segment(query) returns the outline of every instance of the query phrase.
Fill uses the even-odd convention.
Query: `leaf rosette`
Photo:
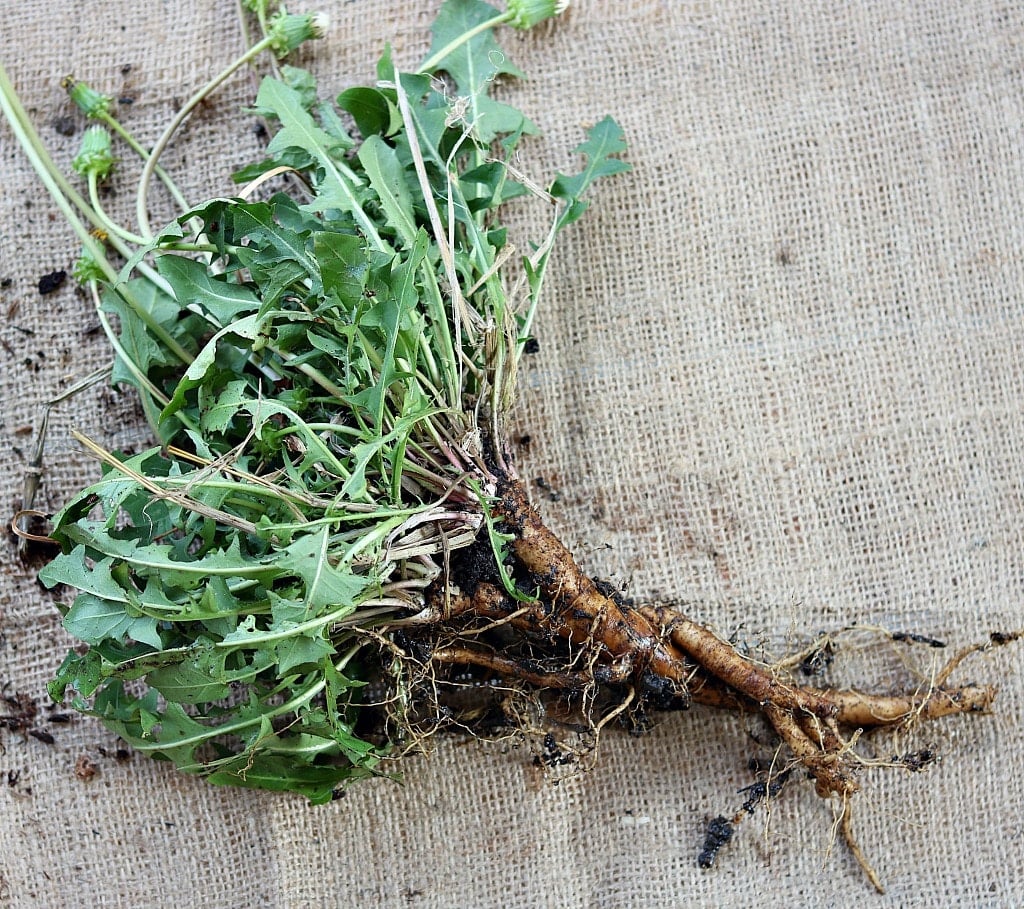
[[[114,278],[87,271],[105,317],[116,316],[114,381],[136,388],[160,446],[127,458],[82,440],[105,464],[104,477],[70,501],[55,518],[53,535],[64,551],[41,575],[44,583],[80,591],[63,616],[66,629],[90,648],[69,653],[50,689],[56,699],[68,694],[137,749],[221,783],[298,791],[319,802],[353,779],[381,772],[381,760],[400,739],[401,672],[391,677],[388,735],[362,733],[359,714],[388,659],[385,632],[418,622],[428,609],[424,596],[455,552],[483,537],[503,565],[506,540],[488,506],[503,468],[505,427],[517,372],[556,235],[580,216],[592,181],[624,170],[622,132],[610,118],[597,123],[579,148],[585,167],[540,191],[511,164],[523,139],[537,129],[523,114],[490,95],[497,79],[520,74],[497,44],[492,27],[510,17],[477,0],[447,0],[434,27],[431,57],[416,73],[401,73],[385,51],[373,85],[347,89],[333,101],[320,99],[312,75],[292,67],[262,81],[253,107],[272,130],[265,159],[241,170],[235,179],[264,185],[262,198],[216,198],[193,207],[136,251]],[[509,200],[532,193],[552,208],[551,230],[525,255],[517,255],[498,211]],[[505,572],[508,593],[524,597]]]

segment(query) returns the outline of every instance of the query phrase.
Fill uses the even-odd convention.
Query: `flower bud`
[[[115,162],[112,152],[110,135],[104,127],[98,125],[94,125],[85,130],[80,150],[72,162],[73,169],[79,174],[87,177],[94,174],[98,179],[104,179],[109,173]]]
[[[271,45],[277,55],[282,57],[307,40],[324,37],[328,24],[328,18],[324,13],[302,14],[290,14],[280,11],[269,23],[268,34],[271,38]]]
[[[106,275],[102,268],[94,257],[84,246],[80,255],[73,268],[72,275],[78,283],[85,284],[93,280],[102,282],[106,280]]]
[[[517,29],[528,29],[547,19],[560,15],[569,5],[569,0],[508,0],[508,10],[512,15],[508,23]]]
[[[86,84],[69,75],[62,80],[62,86],[68,93],[71,99],[79,109],[89,117],[96,117],[108,111],[112,98],[108,96],[101,95]]]

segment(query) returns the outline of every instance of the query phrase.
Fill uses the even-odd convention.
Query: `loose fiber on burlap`
[[[581,127],[611,112],[626,128],[634,172],[599,186],[592,210],[561,247],[522,385],[519,458],[547,518],[593,574],[617,579],[637,598],[676,597],[721,634],[778,656],[822,632],[860,622],[966,644],[1024,623],[1024,10],[1009,2],[815,3],[579,0],[553,28],[502,40],[531,80],[504,87],[545,132],[527,145],[519,166],[538,178],[571,166]],[[53,604],[7,542],[1,560],[0,685],[35,698],[52,744],[0,729],[0,905],[549,907],[696,906],[1018,906],[1024,882],[1023,653],[1013,647],[974,659],[958,677],[1001,684],[994,714],[920,726],[911,737],[875,736],[862,749],[880,759],[926,747],[943,757],[923,775],[871,768],[857,804],[856,831],[890,891],[878,898],[840,842],[830,851],[831,812],[803,781],[746,822],[710,872],[695,864],[707,819],[739,808],[751,758],[771,759],[773,745],[758,722],[699,709],[666,717],[644,738],[606,731],[595,769],[553,786],[520,749],[443,740],[406,764],[404,785],[377,780],[315,810],[295,798],[215,788],[130,754],[94,721],[48,722],[44,686],[69,644]],[[4,4],[0,54],[50,150],[67,165],[84,127],[58,85],[68,71],[121,98],[119,113],[149,143],[180,101],[240,48],[234,0],[171,2],[22,0]],[[71,284],[40,297],[39,276],[71,265],[78,249],[5,128],[0,126],[0,230],[3,510],[15,512],[41,402],[110,358],[90,305]],[[368,77],[385,40],[408,67],[423,57],[434,0],[324,0],[333,29],[302,57],[329,94]],[[239,76],[194,116],[166,160],[192,199],[231,192],[229,172],[259,155],[259,139],[241,109],[253,96],[253,80]],[[53,509],[98,471],[69,440],[74,426],[115,448],[147,443],[130,399],[98,387],[54,412],[40,507]],[[942,652],[854,636],[840,650],[828,679],[889,689],[916,684],[905,657],[927,672]],[[536,234],[540,216],[523,206],[518,227]],[[92,780],[75,777],[81,755],[97,765]],[[109,202],[127,215],[129,192]]]

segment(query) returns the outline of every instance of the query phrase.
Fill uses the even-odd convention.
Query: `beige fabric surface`
[[[555,27],[502,41],[532,79],[502,89],[543,127],[519,163],[538,179],[572,164],[580,127],[612,112],[629,135],[634,172],[599,188],[592,211],[562,245],[523,384],[518,437],[523,476],[545,478],[558,500],[534,487],[545,514],[593,574],[618,579],[636,598],[677,597],[720,632],[775,656],[852,622],[933,635],[960,646],[1024,624],[1024,146],[1024,10],[1003,0],[814,3],[725,0],[580,0]],[[52,602],[6,541],[0,560],[0,685],[36,698],[53,745],[0,729],[0,905],[517,907],[834,906],[1015,906],[1024,885],[1024,650],[1018,646],[974,659],[958,678],[1001,683],[995,714],[922,726],[910,737],[872,736],[862,750],[883,760],[908,749],[935,748],[943,759],[924,774],[868,769],[855,827],[890,891],[877,897],[840,843],[829,853],[831,811],[803,781],[745,823],[711,872],[695,865],[707,818],[739,808],[751,758],[771,759],[772,745],[760,723],[700,709],[665,717],[648,737],[606,733],[595,769],[556,784],[544,780],[524,749],[445,740],[405,765],[404,786],[377,780],[320,809],[292,797],[217,789],[136,756],[118,761],[116,740],[95,722],[48,723],[44,685],[68,646]],[[233,1],[22,0],[4,4],[0,54],[48,145],[66,165],[83,129],[58,85],[67,71],[135,102],[119,106],[125,121],[148,143],[183,98],[240,47]],[[14,513],[41,401],[109,358],[89,303],[70,285],[41,298],[37,277],[72,264],[78,249],[4,127],[0,127],[0,307],[3,511]],[[415,0],[325,0],[333,30],[302,58],[330,93],[368,77],[385,39],[407,67],[421,60],[437,3]],[[235,114],[252,96],[253,82],[239,77],[195,116],[167,159],[192,199],[229,192],[228,173],[259,153],[251,123]],[[96,388],[54,414],[41,505],[51,509],[96,472],[68,437],[75,426],[113,447],[144,443],[130,400]],[[905,659],[927,672],[942,652],[847,639],[828,679],[895,689],[919,683]],[[517,210],[521,236],[540,235],[542,212]],[[73,772],[81,754],[98,765],[87,783]],[[127,174],[112,209],[130,211]],[[73,116],[74,137],[53,128],[60,116]]]

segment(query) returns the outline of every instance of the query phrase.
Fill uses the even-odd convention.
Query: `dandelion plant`
[[[758,664],[673,607],[638,603],[586,576],[529,502],[508,442],[517,378],[558,237],[584,214],[591,185],[626,171],[624,133],[612,118],[597,119],[578,145],[580,169],[539,185],[516,166],[519,143],[537,129],[523,113],[491,95],[495,81],[519,75],[494,36],[500,25],[526,29],[561,12],[555,0],[510,0],[504,13],[479,0],[445,0],[424,63],[407,67],[385,50],[371,83],[322,99],[310,73],[285,65],[261,82],[251,110],[271,127],[265,158],[236,173],[238,196],[187,202],[158,160],[194,105],[240,67],[267,50],[281,56],[324,31],[321,18],[270,11],[263,0],[249,0],[262,37],[183,106],[153,149],[146,151],[110,113],[109,99],[72,78],[65,87],[92,124],[85,132],[73,183],[51,160],[1,70],[0,100],[18,139],[84,246],[75,274],[87,288],[114,354],[109,381],[135,389],[155,444],[132,456],[111,452],[81,434],[77,439],[103,466],[102,476],[53,515],[49,535],[61,552],[40,574],[45,585],[79,591],[63,612],[64,628],[89,647],[70,651],[49,687],[52,695],[97,718],[135,749],[216,783],[296,792],[322,803],[359,778],[395,772],[396,759],[438,728],[541,730],[542,754],[552,763],[580,753],[613,718],[641,726],[645,711],[701,704],[762,713],[822,796],[838,799],[850,844],[849,803],[858,786],[854,730],[989,708],[993,688],[947,686],[957,655],[926,692],[887,697],[798,685],[780,668]],[[111,135],[142,160],[135,227],[112,223],[97,192],[116,164]],[[525,196],[550,213],[546,234],[517,251],[500,219],[506,201]],[[146,198],[154,179],[165,182],[181,216],[153,232]],[[465,679],[501,682],[505,697],[468,705],[451,693]],[[575,717],[573,742],[545,722],[555,715]]]

